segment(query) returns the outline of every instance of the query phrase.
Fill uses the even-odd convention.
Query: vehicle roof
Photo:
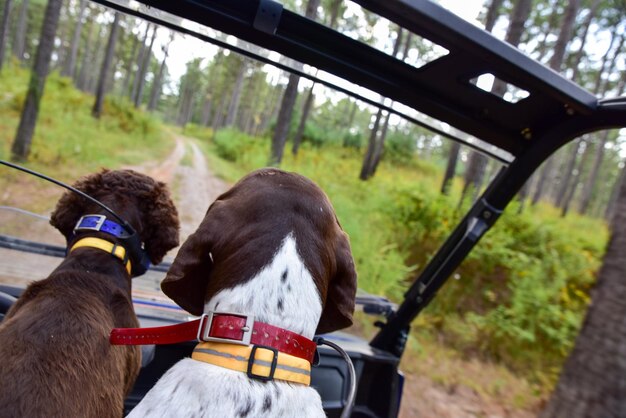
[[[294,12],[284,9],[281,4],[270,0],[181,0],[174,2],[163,0],[139,0],[145,5],[210,27],[248,42],[326,71],[446,123],[516,157],[526,152],[554,126],[577,117],[593,118],[594,129],[617,126],[615,121],[601,120],[602,103],[594,95],[506,43],[428,0],[355,0],[359,5],[448,50],[447,54],[420,67],[416,67]],[[513,103],[479,88],[470,81],[483,74],[490,74],[529,93],[528,97]],[[101,3],[191,33],[184,25],[160,20],[158,14],[123,6],[127,2],[120,0],[96,0]],[[436,132],[454,139],[460,139],[435,128]],[[620,113],[626,110],[625,101],[619,101]],[[304,77],[313,78],[310,74],[301,73]]]
[[[626,98],[600,99],[502,41],[427,0],[354,0],[357,4],[448,50],[447,54],[420,67],[416,67],[289,10],[273,0],[141,0],[135,3],[124,0],[94,0],[100,3],[172,28],[329,86],[430,129],[439,134],[477,148],[505,164],[406,292],[404,300],[369,344],[400,357],[405,346],[410,325],[481,238],[494,224],[508,204],[540,165],[563,145],[586,133],[602,129],[626,127]],[[318,78],[298,68],[270,60],[260,52],[230,44],[188,24],[189,20],[209,27],[327,72],[436,119],[474,137],[468,140],[432,126],[394,108]],[[478,76],[488,73],[527,92],[529,96],[513,103],[476,87],[471,81]],[[476,145],[475,138],[485,142],[486,147]]]

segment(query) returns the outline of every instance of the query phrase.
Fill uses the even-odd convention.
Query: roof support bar
[[[549,157],[564,144],[584,134],[602,129],[626,127],[626,106],[613,106],[609,103],[600,106],[593,115],[569,119],[568,122],[552,127],[544,137],[536,139],[535,146],[516,159],[511,165],[502,169],[494,180],[455,229],[451,235],[405,294],[405,299],[395,314],[390,316],[387,322],[370,343],[374,347],[389,351],[395,355],[401,356],[404,350],[409,328],[412,321],[428,304],[485,233],[492,227],[502,212],[537,168]]]

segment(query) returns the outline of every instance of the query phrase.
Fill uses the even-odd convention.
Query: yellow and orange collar
[[[193,359],[237,371],[247,373],[249,377],[259,380],[270,380],[274,379],[297,383],[309,386],[311,378],[311,363],[304,359],[261,346],[244,346],[236,344],[201,342],[195,348],[192,355]]]
[[[96,248],[104,251],[120,259],[124,265],[130,276],[131,272],[131,263],[127,255],[126,249],[123,247],[103,239],[92,237],[87,237],[79,240],[71,247],[68,253],[70,253],[78,248],[87,247]]]

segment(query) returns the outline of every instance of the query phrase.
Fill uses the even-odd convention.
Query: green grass
[[[497,224],[481,241],[440,292],[414,324],[419,337],[443,342],[462,356],[489,360],[529,379],[535,392],[545,393],[554,382],[564,359],[571,348],[581,323],[608,237],[608,229],[603,221],[576,215],[561,218],[557,210],[548,205],[538,205],[517,216],[517,206],[513,202]],[[330,145],[315,148],[305,143],[297,157],[290,155],[288,143],[281,168],[301,173],[318,183],[330,197],[341,223],[349,235],[358,273],[360,288],[399,301],[408,285],[434,254],[463,215],[457,208],[461,183],[456,179],[450,197],[440,196],[441,168],[415,158],[405,163],[383,161],[375,176],[365,183],[357,179],[363,153],[351,149]],[[214,171],[232,183],[251,170],[266,166],[270,147],[270,138],[252,138],[235,131],[217,131],[210,142],[204,134],[202,144]]]
[[[144,161],[160,159],[171,150],[172,142],[169,135],[163,133],[161,124],[150,116],[133,108],[130,104],[120,100],[106,99],[102,119],[96,120],[90,115],[94,97],[79,91],[72,86],[71,80],[52,73],[47,80],[29,156],[24,166],[52,175],[60,180],[72,182],[81,176],[98,170],[103,167],[115,169],[126,165],[136,165]],[[0,74],[0,158],[9,160],[11,147],[20,118],[28,83],[29,71],[15,66],[7,66]],[[0,189],[5,191],[2,200],[21,207],[33,210],[49,209],[54,187],[32,177],[11,170],[5,167],[0,167],[3,171],[0,177]]]
[[[163,134],[160,123],[146,114],[133,108],[131,104],[109,98],[105,100],[103,115],[99,121],[90,115],[94,97],[76,90],[68,79],[53,73],[48,77],[27,165],[34,168],[44,170],[54,170],[55,174],[66,180],[74,179],[77,175],[96,170],[101,167],[116,167],[161,158],[171,149],[171,140]],[[0,158],[7,159],[10,155],[10,149],[19,121],[28,82],[28,71],[14,67],[4,68],[0,77]]]

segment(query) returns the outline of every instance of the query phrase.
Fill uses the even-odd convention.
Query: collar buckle
[[[228,343],[246,346],[250,346],[250,341],[253,333],[254,321],[254,316],[236,313],[222,312],[215,312],[211,311],[203,314],[200,318],[197,335],[197,340],[205,342],[215,342]],[[235,339],[220,337],[215,337],[210,335],[214,318],[221,315],[228,316],[233,316],[245,319],[245,325],[241,327],[242,337],[241,339]]]
[[[105,215],[89,214],[91,215],[86,215],[81,217],[77,222],[74,228],[74,233],[78,230],[87,230],[100,231],[103,225],[107,218]],[[95,222],[92,225],[91,222]]]
[[[272,347],[260,345],[254,345],[251,350],[249,359],[248,360],[247,369],[246,373],[249,378],[266,382],[274,380],[274,373],[275,375],[278,359],[278,350]],[[270,368],[269,374],[265,376],[254,373],[252,370],[255,363],[255,358],[256,352],[258,348],[267,350],[272,352],[273,354],[272,360],[269,366]]]

